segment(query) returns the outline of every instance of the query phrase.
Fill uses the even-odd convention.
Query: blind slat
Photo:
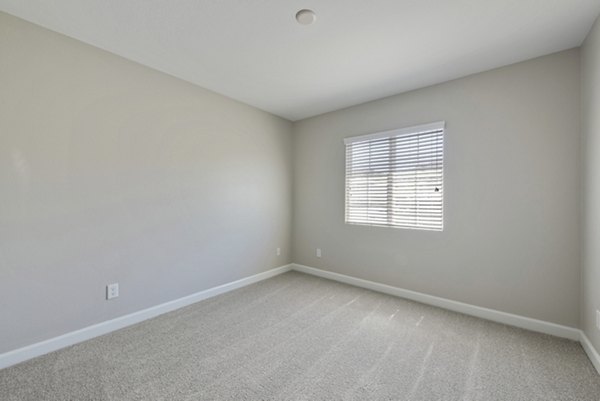
[[[435,123],[423,126],[346,139],[346,223],[376,226],[388,226],[442,231],[443,227],[443,145],[444,123]]]

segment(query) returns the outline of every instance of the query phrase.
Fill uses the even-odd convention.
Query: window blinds
[[[377,226],[383,226],[441,231],[443,227],[443,141],[445,122],[424,125],[356,137],[346,138],[346,206],[345,217],[346,223]]]

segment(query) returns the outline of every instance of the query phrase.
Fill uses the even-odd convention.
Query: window
[[[439,122],[430,124],[355,137],[345,138],[346,152],[346,197],[345,222],[351,224],[443,231],[443,142],[445,122]]]

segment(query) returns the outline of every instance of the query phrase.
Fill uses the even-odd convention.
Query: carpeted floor
[[[298,273],[292,272],[202,302],[142,323],[0,371],[0,399],[5,400],[411,400],[523,400],[600,401],[600,378],[578,343],[518,329]]]

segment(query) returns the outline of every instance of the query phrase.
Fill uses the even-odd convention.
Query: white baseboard
[[[292,265],[286,265],[251,276],[202,291],[136,312],[87,327],[27,346],[0,354],[0,369],[34,358],[68,346],[88,340],[93,338],[143,321],[157,316],[192,304],[272,277],[291,270]]]
[[[87,327],[27,346],[0,354],[0,369],[52,352],[137,323],[218,295],[264,280],[289,271],[293,270],[376,291],[400,297],[497,322],[547,334],[579,341],[596,369],[600,372],[600,355],[583,332],[574,328],[485,308],[370,281],[297,264],[290,264],[222,285],[198,292],[194,294],[136,312]]]
[[[600,375],[600,355],[597,351],[592,344],[589,339],[583,331],[581,331],[580,336],[580,342],[583,348],[587,354],[592,363]]]
[[[572,340],[579,341],[595,368],[600,375],[600,355],[582,330],[549,322],[481,307],[413,291],[353,277],[298,264],[292,264],[292,270],[348,284],[399,297],[477,317],[496,322]]]
[[[568,339],[579,341],[581,333],[579,329],[544,321],[477,306],[430,295],[375,282],[323,270],[298,264],[292,264],[292,269],[301,272],[360,287],[387,294],[454,311],[492,321]]]

